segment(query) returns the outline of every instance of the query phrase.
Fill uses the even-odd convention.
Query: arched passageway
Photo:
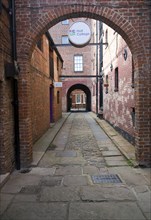
[[[59,22],[68,18],[81,17],[86,17],[100,20],[110,26],[123,37],[131,50],[134,59],[135,79],[135,100],[136,124],[135,129],[136,151],[136,157],[139,163],[139,164],[148,166],[150,163],[151,124],[151,116],[150,103],[151,99],[150,94],[151,90],[150,83],[150,49],[149,44],[151,37],[149,34],[150,24],[150,10],[148,4],[142,1],[117,1],[114,4],[112,0],[104,1],[101,0],[97,1],[91,1],[83,0],[80,4],[76,1],[69,1],[63,0],[49,1],[45,3],[39,0],[37,4],[30,0],[23,4],[18,0],[16,2],[17,37],[17,48],[18,60],[21,70],[19,78],[20,122],[21,166],[24,167],[29,165],[32,160],[32,156],[31,113],[30,80],[30,65],[31,55],[37,41],[43,33],[44,33],[51,27]],[[147,34],[144,37],[143,27]]]
[[[78,89],[83,91],[86,95],[86,111],[91,111],[91,94],[90,89],[86,86],[82,84],[76,84],[72,86],[71,86],[68,91],[67,94],[67,111],[70,111],[71,109],[71,100],[70,96],[73,91]]]

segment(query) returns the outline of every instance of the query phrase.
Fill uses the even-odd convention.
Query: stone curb
[[[136,160],[135,157],[135,147],[131,144],[125,139],[108,123],[103,119],[99,119],[95,114],[96,113],[90,112],[92,113],[89,113],[103,130],[116,146],[119,150],[129,162],[133,167],[138,167],[139,165]]]
[[[33,149],[33,161],[31,165],[32,166],[37,166],[39,162],[42,158],[46,151],[49,146],[55,138],[58,133],[67,119],[71,113],[65,113],[61,119],[55,123],[54,124],[54,125],[50,127],[46,133],[34,144]]]
[[[0,190],[2,188],[5,183],[6,183],[10,176],[10,173],[8,173],[0,175]]]

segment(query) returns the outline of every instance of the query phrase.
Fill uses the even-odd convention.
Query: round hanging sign
[[[80,22],[76,22],[72,24],[69,30],[68,35],[69,40],[72,45],[76,47],[82,47],[86,46],[89,42],[91,38],[91,31],[89,26],[84,22],[78,21]]]

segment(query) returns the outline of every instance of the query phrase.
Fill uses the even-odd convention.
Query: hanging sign
[[[68,35],[69,40],[72,45],[76,47],[83,47],[87,45],[91,39],[91,31],[89,26],[84,22],[78,21],[80,22],[76,22],[72,24],[69,30]]]
[[[62,82],[54,82],[54,87],[62,87]]]

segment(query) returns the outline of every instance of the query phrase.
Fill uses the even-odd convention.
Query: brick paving
[[[94,119],[90,113],[71,113],[57,135],[37,164],[37,167],[33,166],[26,172],[15,171],[10,177],[6,184],[1,188],[1,209],[0,216],[2,220],[54,220],[150,220],[151,197],[149,176],[150,172],[149,168],[142,169],[132,167],[129,162],[108,136]],[[116,174],[120,181],[113,182]]]

